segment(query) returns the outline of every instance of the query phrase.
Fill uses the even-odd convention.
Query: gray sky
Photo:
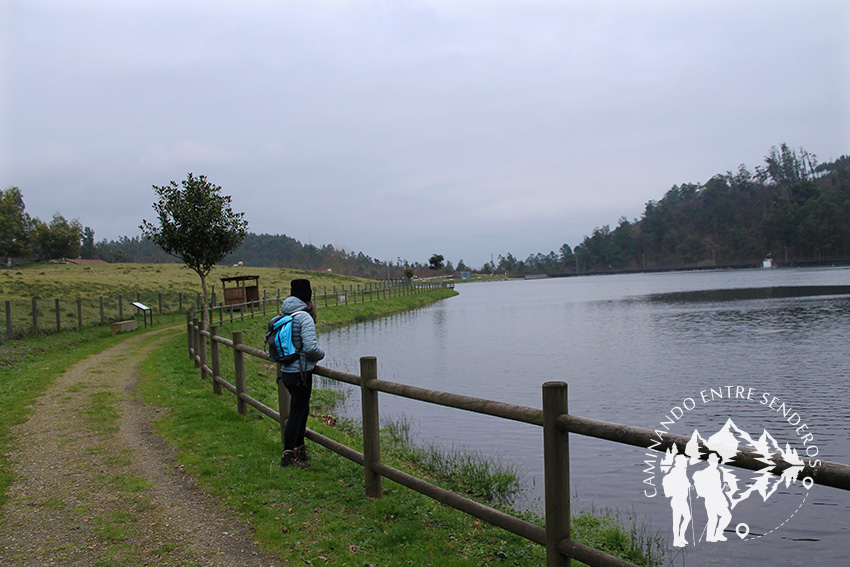
[[[140,220],[153,218],[154,186],[185,179],[187,172],[206,176],[233,198],[234,209],[245,212],[251,232],[286,234],[305,243],[328,244],[381,259],[425,262],[432,253],[476,267],[508,251],[518,258],[578,243],[596,227],[640,216],[648,199],[660,199],[673,184],[700,182],[745,164],[752,172],[771,148],[784,142],[828,162],[850,151],[850,3],[845,0],[650,1],[562,0],[237,1],[195,0],[0,0],[0,185],[21,187],[28,213],[48,222],[56,211],[94,229],[97,240],[139,235]]]

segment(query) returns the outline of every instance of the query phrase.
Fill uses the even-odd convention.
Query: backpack
[[[304,313],[299,311],[292,314],[285,314],[277,315],[269,321],[265,341],[268,345],[268,351],[270,358],[274,361],[283,365],[287,365],[295,362],[298,358],[299,352],[294,346],[292,339],[293,315],[296,313]]]

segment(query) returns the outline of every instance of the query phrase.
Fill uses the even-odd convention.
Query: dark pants
[[[301,373],[281,373],[278,378],[279,386],[281,382],[286,388],[290,395],[289,415],[283,433],[284,450],[292,450],[299,446],[304,445],[307,421],[309,416],[309,404],[312,391],[312,372],[306,372],[303,377]]]

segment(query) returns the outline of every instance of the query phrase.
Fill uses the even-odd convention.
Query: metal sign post
[[[150,312],[150,323],[153,327],[153,315],[151,309],[147,306],[139,302],[132,302],[133,307],[134,306],[143,313],[144,326],[147,327],[147,316]]]

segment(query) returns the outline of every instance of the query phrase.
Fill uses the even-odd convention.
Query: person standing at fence
[[[312,386],[312,372],[318,361],[324,358],[324,351],[319,347],[315,327],[317,317],[316,308],[312,300],[312,291],[310,281],[306,279],[296,279],[291,281],[291,295],[283,301],[281,312],[293,316],[292,338],[293,344],[299,352],[298,360],[288,365],[282,365],[278,377],[278,387],[286,387],[290,395],[289,415],[284,429],[283,438],[284,449],[280,463],[282,467],[294,466],[300,468],[309,468],[310,456],[306,450],[305,437]]]

